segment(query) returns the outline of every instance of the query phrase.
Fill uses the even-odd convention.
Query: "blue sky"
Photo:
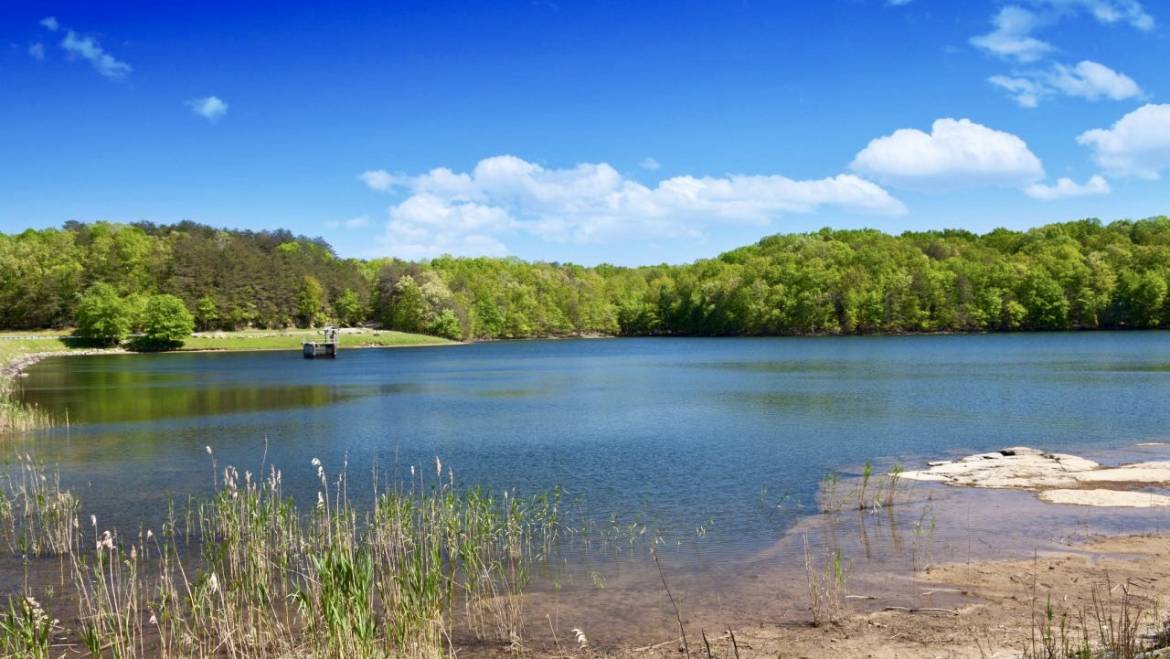
[[[9,232],[76,220],[191,220],[239,228],[284,228],[325,237],[345,256],[513,255],[528,259],[631,264],[692,261],[780,232],[867,226],[894,232],[930,228],[1023,228],[1065,219],[1141,217],[1170,213],[1170,71],[1165,67],[1170,11],[1163,3],[1110,0],[728,2],[559,2],[104,3],[7,0],[0,8],[0,228]]]

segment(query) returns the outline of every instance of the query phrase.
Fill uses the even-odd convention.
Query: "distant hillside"
[[[1001,229],[983,235],[957,230],[915,232],[892,236],[875,230],[833,231],[769,236],[756,244],[688,265],[629,268],[526,262],[514,259],[444,257],[424,262],[340,259],[326,242],[282,231],[262,232],[217,229],[189,222],[172,225],[68,222],[61,228],[0,236],[0,330],[70,326],[81,294],[96,282],[110,283],[124,296],[170,293],[182,298],[202,329],[270,328],[374,321],[388,328],[459,338],[512,338],[578,334],[784,335],[789,334],[1170,327],[1170,217],[1135,221],[1076,221],[1020,232]]]

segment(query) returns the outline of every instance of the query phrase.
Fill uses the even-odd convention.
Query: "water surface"
[[[60,466],[65,479],[83,497],[83,509],[116,524],[148,523],[169,497],[207,494],[211,480],[210,445],[219,463],[257,471],[266,463],[284,468],[286,488],[307,502],[316,493],[312,457],[334,472],[347,462],[353,493],[367,492],[374,463],[383,477],[405,478],[411,464],[432,469],[438,455],[461,483],[532,493],[560,485],[579,510],[597,520],[638,520],[666,538],[695,537],[702,526],[705,559],[724,562],[761,551],[814,507],[817,484],[828,470],[853,469],[871,458],[882,465],[1019,444],[1090,453],[1170,438],[1170,332],[1095,333],[946,336],[723,339],[671,338],[516,342],[387,350],[344,350],[337,360],[303,360],[297,352],[170,354],[49,359],[31,368],[20,395],[52,412],[63,425],[16,447]]]

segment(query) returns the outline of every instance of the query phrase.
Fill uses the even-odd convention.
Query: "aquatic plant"
[[[864,465],[861,480],[858,491],[858,500],[857,509],[862,510],[866,507],[865,502],[865,497],[869,482],[873,474],[873,466],[871,461],[867,460]]]
[[[50,617],[35,598],[27,595],[9,596],[7,612],[0,612],[0,649],[5,657],[23,657],[29,659],[48,659],[50,655],[52,633],[60,630],[59,621]]]
[[[51,474],[28,454],[17,454],[15,465],[0,476],[0,533],[9,549],[24,556],[64,555],[70,553],[76,541],[76,518],[79,502],[72,493],[62,489],[57,473]]]
[[[229,466],[216,470],[214,496],[192,504],[184,516],[172,507],[158,534],[149,528],[125,539],[91,516],[84,539],[78,529],[76,499],[26,455],[8,479],[0,503],[4,532],[13,548],[28,553],[67,555],[72,589],[63,596],[77,607],[77,628],[66,634],[95,657],[192,656],[279,657],[308,655],[326,657],[438,656],[452,653],[456,637],[471,638],[523,651],[525,589],[533,568],[553,563],[561,532],[559,491],[532,497],[457,488],[452,472],[436,459],[434,477],[411,478],[410,484],[376,492],[373,507],[361,515],[350,501],[345,465],[331,478],[320,460],[311,461],[318,478],[317,504],[305,511],[282,493],[283,473],[272,467],[263,479]],[[44,619],[15,599],[0,623],[0,646],[16,656],[35,656],[45,644]]]
[[[804,549],[804,564],[808,586],[809,606],[814,626],[819,626],[838,622],[846,611],[846,579],[847,567],[843,562],[841,552],[836,549],[828,550],[822,562],[818,562],[813,556],[809,548],[807,536],[803,539]]]

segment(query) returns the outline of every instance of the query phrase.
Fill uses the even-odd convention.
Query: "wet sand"
[[[1153,604],[1170,584],[1170,511],[1158,508],[1100,507],[1044,502],[1031,491],[956,488],[937,483],[908,483],[891,507],[828,512],[805,518],[768,549],[743,561],[687,570],[685,556],[662,550],[665,576],[678,604],[692,654],[705,655],[704,634],[717,656],[735,656],[728,629],[734,633],[742,656],[951,657],[1020,656],[1031,642],[1048,601],[1078,629],[1084,622],[1096,636],[1093,597],[1108,583],[1116,599],[1121,585],[1131,594],[1131,606],[1144,610],[1144,624],[1154,625]],[[600,587],[578,583],[564,585],[559,593],[533,592],[527,611],[550,624],[529,634],[530,643],[550,654],[566,651],[572,627],[585,631],[593,651],[619,656],[678,656],[681,649],[675,610],[652,563],[631,565]],[[847,572],[842,616],[830,625],[812,626],[805,545],[815,567],[820,570],[837,551]],[[1170,456],[1166,446],[1136,448],[1137,455]],[[1129,449],[1099,458],[1121,464],[1135,456]],[[1119,598],[1111,610],[1121,611]]]

